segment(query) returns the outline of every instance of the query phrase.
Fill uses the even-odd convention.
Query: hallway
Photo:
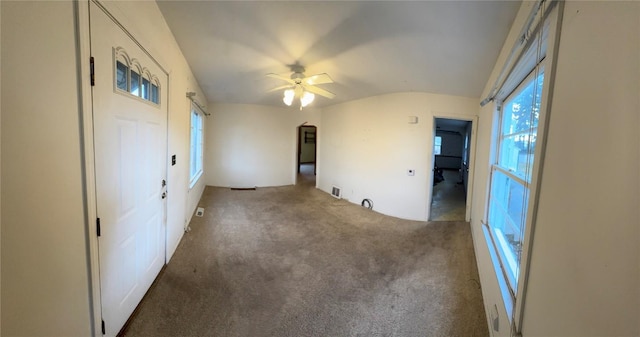
[[[430,221],[465,221],[466,209],[466,196],[463,183],[461,183],[459,171],[455,170],[443,170],[444,180],[434,186],[433,187]]]
[[[316,176],[314,173],[315,167],[315,163],[305,163],[300,165],[300,172],[297,178],[297,185],[301,185],[315,188],[316,182]]]

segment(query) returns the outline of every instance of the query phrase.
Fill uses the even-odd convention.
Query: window
[[[116,84],[118,89],[126,91],[128,90],[128,79],[129,67],[123,63],[119,61],[117,61],[116,68]]]
[[[514,92],[508,96],[501,106],[499,132],[496,147],[496,158],[491,171],[491,183],[488,218],[489,231],[504,273],[514,297],[518,289],[517,288],[530,192],[530,187],[538,128],[542,90],[544,75],[542,66],[536,68]]]
[[[194,106],[192,105],[191,115],[190,158],[190,187],[193,187],[203,173],[203,113]]]
[[[151,85],[151,94],[150,92],[151,97],[151,101],[154,103],[159,104],[160,100],[159,99],[159,88],[156,80]]]
[[[559,19],[558,2],[544,0],[531,9],[531,21],[522,28],[526,33],[515,41],[513,58],[507,61],[491,92],[483,102],[495,101],[494,130],[491,155],[487,206],[482,228],[489,250],[512,331],[520,336],[524,307],[524,298],[519,294],[526,285],[529,250],[534,229],[538,174],[533,172],[540,165],[545,131],[545,93],[549,90],[547,83],[551,83],[549,67],[553,66],[553,60],[546,59],[547,49],[554,50],[555,44],[548,37],[556,38]]]
[[[134,70],[132,70],[130,74],[131,80],[131,82],[130,93],[135,96],[140,96],[140,79],[141,77],[139,73]]]
[[[469,147],[469,143],[470,133],[468,130],[465,134],[464,138],[463,157],[462,159],[464,164],[467,165],[468,163]]]
[[[130,95],[130,97],[136,97],[145,101],[160,105],[160,88],[158,78],[150,72],[147,68],[143,68],[138,61],[134,59],[130,59],[124,49],[119,47],[114,49],[115,57],[115,92]]]
[[[442,138],[443,137],[437,136],[436,135],[434,142],[434,155],[439,155],[441,154]]]
[[[530,196],[530,188],[538,129],[544,72],[544,68],[540,65],[531,73],[513,93],[509,95],[501,105],[495,159],[492,165],[488,217],[489,234],[500,261],[501,268],[508,283],[511,294],[515,297],[517,291],[525,229]]]
[[[150,82],[149,80],[146,76],[142,78],[141,95],[141,97],[145,100],[149,100]]]

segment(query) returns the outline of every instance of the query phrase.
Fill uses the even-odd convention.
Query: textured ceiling
[[[158,4],[209,102],[214,103],[240,103],[282,106],[282,92],[267,92],[285,83],[264,76],[268,73],[290,74],[289,65],[298,63],[306,68],[306,75],[328,73],[336,83],[319,86],[336,94],[333,101],[319,96],[312,105],[320,107],[370,96],[396,92],[426,92],[479,98],[520,5],[518,1],[250,1],[160,1]]]

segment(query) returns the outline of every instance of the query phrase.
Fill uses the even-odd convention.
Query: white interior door
[[[91,44],[91,54],[94,59],[95,81],[93,96],[97,205],[97,212],[100,222],[99,253],[102,318],[105,323],[105,335],[115,336],[130,316],[165,263],[166,219],[165,186],[166,172],[167,74],[100,8],[91,2],[90,6]]]

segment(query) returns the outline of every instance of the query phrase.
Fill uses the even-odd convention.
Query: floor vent
[[[340,199],[341,197],[341,189],[339,187],[333,186],[332,191],[331,193],[333,197]]]
[[[199,217],[203,217],[204,213],[204,208],[202,207],[198,207],[196,211],[195,215]]]

